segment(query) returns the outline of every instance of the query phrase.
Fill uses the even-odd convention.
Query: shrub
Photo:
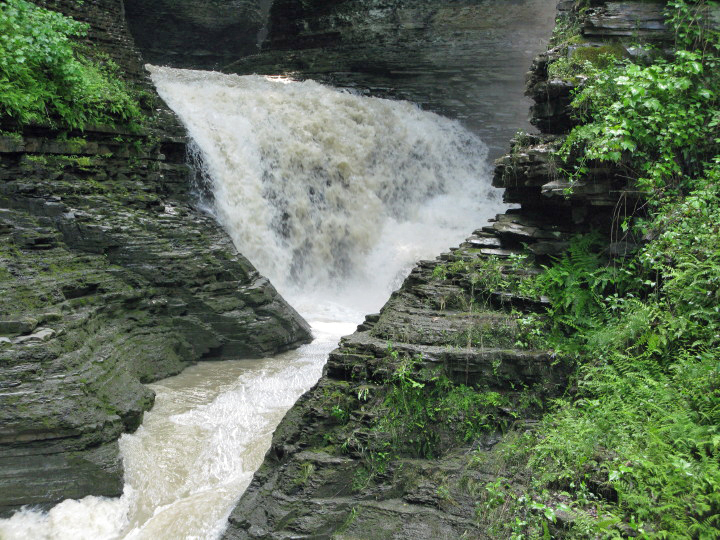
[[[553,343],[559,353],[572,354],[579,362],[572,393],[559,400],[536,434],[528,465],[535,475],[535,493],[551,490],[572,505],[573,524],[561,534],[568,537],[720,538],[720,224],[720,40],[717,32],[704,22],[710,2],[668,1],[668,21],[675,31],[678,50],[673,55],[642,66],[625,61],[587,67],[589,76],[573,102],[583,123],[571,132],[562,151],[575,179],[586,176],[589,162],[611,163],[644,192],[649,203],[635,222],[626,221],[622,228],[646,242],[633,259],[609,263],[590,236],[575,240],[569,252],[549,267],[536,283],[553,301],[548,315],[554,326]]]
[[[44,9],[24,0],[1,0],[0,5],[0,114],[12,117],[21,124],[33,123],[63,128],[82,128],[91,124],[110,124],[120,123],[134,126],[141,116],[140,109],[123,82],[117,76],[117,66],[108,58],[95,53],[95,61],[82,51],[78,39],[87,36],[88,25],[76,21],[59,13]]]

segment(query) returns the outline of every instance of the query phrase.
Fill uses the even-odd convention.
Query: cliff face
[[[618,199],[631,206],[636,202],[621,171],[604,168],[590,171],[590,180],[574,187],[572,197],[567,198],[552,154],[573,122],[568,110],[575,83],[549,77],[548,62],[568,52],[553,48],[536,59],[529,74],[527,92],[533,98],[532,121],[543,133],[516,138],[511,152],[496,162],[494,184],[505,189],[506,201],[521,204],[474,232],[462,245],[432,261],[421,261],[379,314],[372,315],[330,355],[322,380],[290,410],[278,429],[265,460],[231,516],[226,539],[297,538],[492,538],[493,515],[479,514],[476,506],[490,482],[523,483],[523,478],[506,479],[500,464],[513,458],[497,454],[497,442],[522,437],[542,415],[548,398],[564,390],[571,367],[551,351],[536,348],[533,331],[542,330],[544,300],[524,296],[522,278],[540,272],[540,265],[566,249],[571,236],[592,230],[610,231]],[[560,2],[558,26],[580,25],[584,47],[618,44],[618,39],[660,13],[662,4],[604,2],[580,14],[573,2]],[[467,396],[464,387],[471,387],[483,397],[471,406],[455,395]],[[609,255],[623,257],[631,246],[610,243]],[[658,39],[668,38],[664,26],[650,25],[648,32]],[[539,325],[534,330],[523,327],[529,314]],[[481,424],[480,434],[471,430]]]
[[[158,65],[167,65],[180,68],[217,69],[243,56],[257,53],[259,34],[266,22],[269,0],[234,0],[205,2],[200,6],[192,0],[163,0],[152,2],[141,0],[125,0],[125,6],[128,23],[137,45],[146,61]]]
[[[310,78],[375,96],[409,100],[426,109],[460,120],[488,144],[492,159],[507,151],[507,142],[517,129],[529,129],[526,112],[531,102],[523,100],[523,74],[535,55],[541,51],[552,28],[555,0],[523,0],[512,2],[461,0],[453,2],[390,0],[320,2],[312,1],[276,0],[270,12],[269,34],[260,54],[242,59],[225,69],[237,73],[286,74],[298,78]]]
[[[6,514],[24,504],[49,505],[70,497],[121,494],[124,480],[116,439],[124,432],[136,429],[153,402],[153,393],[142,385],[176,373],[197,360],[270,355],[310,341],[309,327],[235,248],[216,222],[194,206],[190,172],[185,163],[185,136],[174,117],[154,94],[125,25],[121,0],[98,0],[83,2],[38,2],[91,23],[90,41],[120,64],[129,82],[143,91],[148,125],[141,134],[101,126],[81,132],[62,133],[39,127],[20,129],[3,119],[0,143],[0,405],[0,514]]]

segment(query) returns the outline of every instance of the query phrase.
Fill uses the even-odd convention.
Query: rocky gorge
[[[532,433],[553,397],[566,393],[573,363],[544,348],[537,335],[547,332],[543,321],[550,299],[529,294],[522,285],[568,249],[571,239],[586,233],[600,234],[609,260],[626,258],[639,247],[618,231],[618,214],[641,206],[643,194],[634,189],[621,169],[595,163],[584,180],[571,185],[559,172],[558,150],[577,121],[570,104],[583,76],[556,75],[550,66],[560,59],[588,58],[591,52],[627,57],[644,53],[631,45],[639,40],[671,47],[673,36],[664,23],[662,2],[570,2],[559,2],[553,47],[536,57],[526,80],[526,93],[533,100],[530,121],[541,133],[520,133],[513,139],[511,151],[495,162],[494,185],[504,190],[504,201],[518,205],[475,231],[463,244],[431,261],[421,261],[378,314],[371,315],[331,353],[320,382],[293,407],[274,434],[271,450],[231,516],[225,539],[305,538],[496,538],[511,525],[500,521],[526,519],[493,508],[510,504],[510,493],[523,491],[527,477],[509,470],[514,442]],[[388,59],[397,43],[387,44],[362,24],[377,30],[377,22],[368,16],[355,26],[347,3],[331,9],[277,2],[272,11],[288,10],[281,23],[271,25],[268,51],[232,65],[230,69],[254,69],[269,57],[288,70],[354,86],[366,68],[384,82],[400,74]],[[346,24],[366,35],[384,51],[336,73],[331,64],[347,35],[339,29]],[[574,515],[551,507],[553,520],[545,522],[545,537],[563,537]],[[431,16],[414,26],[398,10],[399,42],[426,29]],[[475,391],[476,401],[468,402],[468,387]],[[564,494],[550,495],[562,507]],[[598,498],[608,488],[597,485]],[[569,48],[566,36],[577,36]],[[499,492],[499,502],[487,501]],[[394,92],[379,88],[380,95]],[[483,425],[478,434],[472,426]]]
[[[569,405],[602,411],[604,398],[588,394],[585,362],[629,373],[629,383],[611,381],[629,395],[645,381],[618,351],[607,360],[608,340],[641,357],[659,382],[666,374],[651,362],[667,348],[669,357],[684,357],[673,345],[691,324],[668,336],[628,334],[631,327],[658,333],[666,322],[656,313],[677,308],[647,308],[648,318],[616,323],[623,306],[656,299],[682,267],[670,249],[656,259],[672,268],[644,276],[633,256],[662,235],[657,224],[638,233],[634,225],[650,218],[649,190],[635,182],[630,141],[616,160],[587,159],[573,142],[576,127],[591,120],[572,105],[574,97],[617,60],[632,59],[642,66],[673,61],[679,32],[667,22],[665,2],[584,0],[456,1],[338,1],[212,2],[200,12],[184,1],[140,2],[105,0],[38,3],[91,23],[89,40],[111,56],[138,93],[147,121],[141,131],[100,125],[72,131],[2,121],[0,137],[0,393],[3,435],[0,439],[0,510],[5,516],[25,503],[46,508],[61,500],[93,494],[117,497],[124,487],[117,437],[137,429],[154,398],[146,383],[168,377],[201,360],[263,357],[309,342],[311,328],[237,249],[211,212],[199,160],[187,167],[187,134],[147,80],[138,51],[153,61],[194,68],[222,67],[227,73],[257,73],[334,84],[358,95],[410,100],[424,108],[459,120],[487,143],[494,166],[492,182],[512,207],[485,223],[468,223],[466,241],[431,260],[420,260],[378,313],[372,314],[329,355],[319,382],[291,408],[274,433],[269,452],[231,514],[222,538],[496,538],[519,534],[542,537],[639,536],[680,529],[697,538],[716,528],[712,480],[677,488],[670,498],[686,505],[676,512],[663,491],[678,466],[699,475],[696,461],[716,471],[717,446],[707,440],[692,446],[688,436],[671,438],[667,470],[660,470],[647,445],[631,458],[599,437],[577,466],[541,483],[528,463],[557,442],[551,430],[568,419],[554,414]],[[570,316],[538,286],[561,264],[572,267],[559,286],[583,301],[605,302],[602,324],[622,337],[592,336],[590,354],[570,339],[587,331],[574,298],[560,297]],[[644,408],[638,417],[654,431],[646,435],[628,414],[616,422],[636,430],[624,440],[656,441],[684,424],[658,396],[664,424],[657,430]],[[692,436],[713,422],[716,372],[690,378],[708,383],[710,389],[669,398],[675,404],[704,399]],[[617,268],[642,284],[609,295],[606,275]],[[664,505],[666,515],[693,524],[672,530],[642,507]],[[690,362],[711,356],[712,337],[694,340]],[[717,27],[717,5],[698,11],[703,33]],[[712,279],[694,275],[703,302],[713,302]],[[561,444],[578,444],[572,437],[592,439],[572,423]],[[644,470],[651,470],[647,502],[636,494]],[[322,183],[309,189],[311,201],[324,203]],[[681,222],[687,210],[673,210],[664,226]],[[287,211],[279,219],[286,240],[292,224]],[[270,191],[273,199],[285,202],[280,189]],[[338,178],[320,176],[328,188]],[[618,427],[607,420],[603,434]],[[707,317],[700,326],[716,328]]]

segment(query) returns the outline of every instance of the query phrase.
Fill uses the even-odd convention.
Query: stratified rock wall
[[[46,128],[30,127],[20,130],[6,119],[0,119],[0,307],[0,514],[4,515],[24,504],[47,506],[65,499],[96,495],[117,496],[123,491],[123,473],[116,440],[123,432],[136,430],[153,401],[153,393],[141,384],[172,375],[198,360],[264,356],[292,348],[310,340],[309,326],[235,248],[213,218],[195,208],[185,156],[186,138],[176,119],[153,92],[124,22],[121,0],[87,0],[81,6],[75,2],[38,2],[91,22],[90,40],[123,67],[129,82],[144,91],[148,126],[141,134],[102,126],[64,134]]]
[[[206,69],[216,69],[241,57],[258,52],[259,33],[266,23],[266,0],[216,0],[199,3],[193,0],[125,0],[127,20],[136,43],[146,61],[153,64],[183,68]]]
[[[529,129],[526,112],[531,102],[522,100],[523,80],[517,73],[525,71],[535,55],[542,51],[552,27],[556,0],[534,0],[502,1],[458,0],[450,2],[435,0],[367,0],[361,1],[275,0],[270,11],[269,34],[261,53],[227,66],[224,70],[242,74],[286,74],[298,78],[310,78],[375,96],[409,100],[428,110],[458,119],[488,144],[492,159],[507,151],[507,143],[516,129]]]

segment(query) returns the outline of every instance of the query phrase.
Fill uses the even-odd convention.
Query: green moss
[[[25,155],[22,159],[31,163],[40,164],[44,165],[48,163],[48,159],[47,156],[43,155]]]
[[[66,140],[65,142],[70,152],[74,153],[78,153],[82,151],[86,147],[88,143],[87,139],[80,137],[74,137]],[[73,161],[76,159],[78,159],[73,156],[67,158]]]
[[[516,345],[520,334],[517,324],[513,322],[501,323],[494,319],[484,323],[473,324],[454,336],[452,341],[455,346],[460,347],[467,347],[490,348],[512,347]]]
[[[610,67],[615,61],[627,57],[627,50],[619,43],[612,44],[596,47],[592,46],[578,47],[574,49],[570,54],[570,61],[578,63],[583,63],[588,62],[596,68],[603,69]]]
[[[311,462],[304,462],[299,465],[299,470],[294,482],[297,486],[303,486],[307,484],[315,471],[315,465]]]
[[[548,78],[553,79],[558,79],[575,84],[579,84],[584,76],[596,69],[606,69],[613,65],[619,60],[627,57],[627,51],[619,42],[607,45],[599,46],[579,46],[574,48],[548,66]]]

